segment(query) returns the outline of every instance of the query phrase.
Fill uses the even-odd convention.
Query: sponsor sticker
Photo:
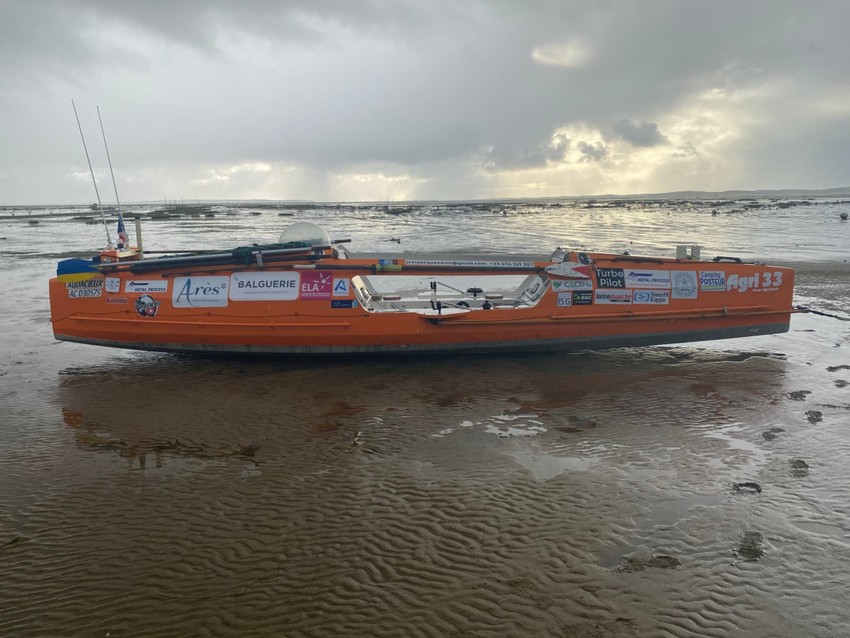
[[[300,290],[300,298],[305,300],[318,299],[331,299],[333,288],[333,277],[332,272],[314,270],[316,271],[306,271],[302,274]]]
[[[107,277],[105,280],[105,289],[107,293],[120,293],[120,279],[115,277]]]
[[[299,272],[240,272],[230,275],[229,299],[235,301],[289,301],[297,299],[300,280]]]
[[[138,314],[143,317],[155,317],[157,313],[160,302],[154,299],[150,295],[146,294],[137,298],[134,304],[134,307]]]
[[[596,290],[594,299],[596,304],[632,304],[632,291]]]
[[[641,270],[634,269],[625,271],[625,285],[629,288],[670,289],[671,283],[670,271],[664,270]]]
[[[131,293],[137,293],[141,292],[150,293],[158,293],[167,292],[168,288],[168,280],[130,280],[125,283],[124,292]]]
[[[596,270],[597,288],[619,288],[621,289],[626,287],[625,281],[624,270],[615,268],[601,268]]]
[[[568,307],[572,306],[572,292],[558,292],[557,295],[557,307]]]
[[[335,278],[333,281],[333,297],[348,297],[350,292],[349,278],[337,279]]]
[[[699,287],[701,291],[725,292],[727,290],[726,285],[726,276],[725,271],[700,271],[699,276]]]
[[[697,273],[694,271],[671,271],[672,289],[672,299],[693,299],[697,298],[698,286]]]
[[[633,304],[644,304],[665,305],[669,304],[670,296],[670,291],[666,290],[635,290],[633,293]]]
[[[726,290],[733,290],[737,289],[741,293],[749,291],[754,292],[771,292],[778,291],[782,285],[782,271],[766,271],[764,272],[757,272],[750,276],[741,276],[737,274],[729,274],[726,281]]]
[[[69,298],[92,298],[101,297],[104,283],[102,278],[79,281],[66,283]]]
[[[592,291],[577,291],[572,293],[573,295],[572,301],[573,305],[592,305],[594,296]]]
[[[358,302],[355,300],[331,300],[331,307],[336,309],[343,308],[354,308],[358,307]]]
[[[124,297],[106,297],[106,303],[111,304],[125,304],[129,303],[128,298]]]
[[[577,280],[552,280],[552,286],[554,290],[592,290],[593,286],[592,280],[588,279],[581,279]]]
[[[227,291],[228,293],[229,276],[215,276],[199,277],[175,277],[172,295],[172,303],[174,307],[186,308],[193,307],[223,307],[228,305]]]

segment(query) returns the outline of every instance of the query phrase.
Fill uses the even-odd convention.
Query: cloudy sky
[[[797,1],[449,0],[0,0],[0,204],[83,203],[95,198],[71,103],[75,100],[105,204],[114,198],[96,112],[100,108],[122,201],[237,198],[306,199],[325,201],[490,198],[768,188],[826,188],[850,185],[850,3],[844,0]]]

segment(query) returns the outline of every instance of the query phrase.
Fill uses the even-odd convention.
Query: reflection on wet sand
[[[718,392],[714,365],[756,360],[764,378],[780,379],[783,355],[764,352],[699,351],[682,348],[656,348],[563,356],[372,361],[368,363],[336,361],[318,368],[306,362],[285,364],[250,360],[161,357],[83,369],[67,368],[60,373],[59,395],[64,423],[75,430],[79,444],[94,449],[111,449],[128,458],[146,452],[211,459],[263,458],[293,451],[326,448],[331,439],[348,446],[386,427],[387,422],[397,422],[398,438],[433,436],[432,427],[441,423],[451,429],[472,428],[504,437],[548,432],[579,433],[599,427],[604,413],[615,413],[627,397],[629,421],[656,426],[666,411],[693,414],[693,396],[710,400],[714,416],[735,400]],[[664,407],[646,405],[641,391],[633,386],[684,377],[690,379],[681,396]],[[727,374],[724,386],[739,387]],[[749,371],[729,369],[739,376]]]
[[[41,497],[12,518],[29,542],[3,550],[6,561],[42,564],[37,573],[16,569],[6,587],[24,614],[45,609],[42,622],[26,624],[31,636],[46,631],[84,605],[90,613],[76,624],[80,631],[134,634],[144,618],[144,636],[204,632],[267,635],[397,635],[584,635],[603,626],[609,635],[633,635],[663,627],[671,633],[706,632],[726,625],[715,617],[724,608],[737,625],[774,627],[769,610],[737,615],[737,575],[725,572],[738,551],[754,557],[735,523],[749,504],[729,494],[731,480],[742,480],[772,464],[770,456],[740,442],[759,439],[764,420],[749,409],[785,396],[786,357],[772,353],[670,348],[544,357],[344,362],[327,365],[141,356],[92,368],[63,370],[58,389],[58,406],[79,458],[67,459],[69,486],[46,485]],[[683,590],[714,605],[686,604],[671,592]],[[633,594],[637,576],[653,583],[638,599]],[[765,597],[781,583],[754,585]],[[56,587],[68,588],[65,596],[53,598]]]

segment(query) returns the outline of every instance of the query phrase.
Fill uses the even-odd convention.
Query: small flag
[[[117,231],[119,242],[122,245],[126,244],[129,240],[129,238],[124,225],[123,215],[119,212]]]

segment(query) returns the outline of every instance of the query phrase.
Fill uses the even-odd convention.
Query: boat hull
[[[418,259],[357,259],[326,256],[280,264],[245,265],[165,263],[161,269],[118,264],[84,273],[67,273],[50,281],[51,316],[56,339],[110,347],[183,353],[283,355],[374,355],[566,351],[652,345],[744,337],[787,332],[792,312],[793,270],[753,264],[631,258],[596,253],[583,257],[593,266],[581,272],[546,261],[487,260],[473,262]],[[512,277],[523,280],[513,292],[488,295],[483,287],[453,288],[445,294],[425,284],[460,276],[493,285],[493,279]],[[401,294],[381,294],[372,287],[383,277],[410,289]]]
[[[563,338],[462,343],[411,344],[366,346],[362,345],[316,346],[213,344],[209,343],[139,342],[55,334],[58,340],[108,347],[163,352],[191,354],[272,355],[307,356],[388,355],[477,354],[555,352],[566,352],[660,345],[757,336],[783,333],[789,331],[789,322],[732,327],[632,335],[615,335],[603,337],[580,336]]]

